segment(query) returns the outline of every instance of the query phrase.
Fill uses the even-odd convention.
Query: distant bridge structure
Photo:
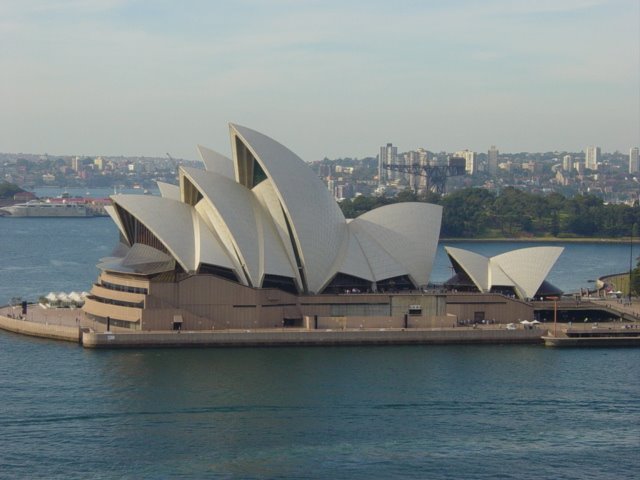
[[[427,181],[427,188],[435,193],[442,195],[446,192],[446,182],[448,177],[465,175],[466,162],[464,158],[456,157],[450,157],[447,161],[447,165],[421,165],[417,163],[406,165],[392,164],[384,163],[383,167],[388,170],[413,174],[413,175],[426,177]]]

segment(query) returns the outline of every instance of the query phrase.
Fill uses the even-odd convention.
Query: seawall
[[[73,342],[77,343],[81,341],[81,332],[79,327],[75,326],[56,325],[11,318],[0,315],[0,329],[25,335]]]
[[[124,331],[98,332],[81,323],[76,324],[75,312],[63,308],[64,317],[59,312],[47,313],[54,322],[46,321],[44,315],[35,315],[33,319],[20,319],[0,314],[0,329],[25,335],[79,343],[86,348],[137,348],[174,347],[179,348],[200,347],[311,346],[353,345],[400,345],[421,344],[425,345],[468,344],[541,344],[545,329],[523,329],[509,330],[500,327],[412,328],[329,328],[313,329],[299,328],[239,330],[177,331]]]
[[[298,329],[247,331],[183,332],[103,333],[85,331],[82,335],[82,346],[89,348],[199,347],[241,347],[264,346],[325,346],[348,345],[408,345],[412,344],[435,345],[460,344],[542,344],[541,336],[546,332],[542,329],[523,330],[454,328],[438,330],[433,329],[327,330],[308,330]]]

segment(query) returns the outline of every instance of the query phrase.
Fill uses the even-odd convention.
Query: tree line
[[[606,237],[617,238],[631,236],[633,228],[640,224],[640,208],[637,201],[634,206],[619,204],[606,204],[599,197],[589,194],[566,197],[558,193],[552,193],[547,195],[530,193],[509,186],[497,193],[481,188],[465,188],[444,196],[440,196],[431,192],[420,196],[408,190],[401,192],[395,197],[358,197],[340,202],[341,209],[347,218],[353,218],[374,208],[389,204],[410,201],[419,201],[440,204],[443,208],[441,236],[451,238],[470,238],[557,237],[561,238],[584,237]],[[634,230],[633,235],[637,236],[638,232]]]
[[[4,181],[0,181],[0,199],[12,199],[15,194],[24,191],[15,184]]]

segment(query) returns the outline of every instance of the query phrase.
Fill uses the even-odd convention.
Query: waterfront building
[[[444,248],[453,266],[455,275],[445,282],[446,285],[459,291],[468,291],[486,293],[498,293],[523,299],[554,296],[562,295],[562,291],[544,280],[562,252],[564,247],[552,247],[544,246],[519,249],[511,251],[492,257],[487,257],[467,250],[451,247]]]
[[[600,147],[594,146],[590,146],[585,149],[585,168],[596,171],[598,168],[598,164],[600,160],[601,152]]]
[[[488,171],[490,175],[495,175],[498,170],[498,161],[499,151],[495,145],[492,145],[488,152]]]
[[[391,143],[387,143],[386,146],[381,146],[380,149],[378,165],[378,181],[379,185],[384,185],[389,180],[396,179],[398,172],[394,171],[388,171],[384,168],[384,164],[397,165],[397,148]]]
[[[634,173],[638,173],[640,170],[640,147],[632,147],[629,152],[629,173],[633,174]]]
[[[201,146],[197,147],[206,170],[180,166],[178,186],[159,182],[161,196],[112,195],[113,206],[106,209],[120,231],[120,241],[112,256],[101,260],[98,266],[101,274],[83,308],[88,317],[111,327],[141,330],[244,328],[271,328],[281,326],[326,325],[341,316],[355,322],[366,316],[369,325],[400,325],[411,304],[420,312],[413,323],[445,315],[445,296],[420,294],[428,282],[437,247],[442,210],[440,206],[415,202],[386,205],[347,222],[328,188],[296,154],[269,137],[245,127],[230,124],[232,159]]]

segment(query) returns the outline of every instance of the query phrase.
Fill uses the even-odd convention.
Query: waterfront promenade
[[[86,319],[80,309],[45,309],[38,306],[31,306],[25,316],[20,315],[20,307],[5,307],[0,310],[0,328],[20,334],[77,342],[88,348],[192,347],[271,346],[302,345],[355,345],[446,344],[504,344],[541,343],[541,338],[546,330],[542,328],[526,329],[520,326],[514,330],[507,329],[505,325],[483,325],[446,328],[408,328],[309,329],[301,328],[247,329],[230,329],[210,331],[105,331],[105,326]]]
[[[447,344],[503,344],[542,343],[542,336],[552,329],[552,324],[548,323],[529,328],[519,325],[512,331],[503,324],[492,325],[458,326],[454,328],[408,328],[309,329],[301,328],[254,329],[230,329],[211,331],[116,331],[106,332],[105,326],[87,319],[81,309],[55,308],[45,308],[30,304],[26,315],[22,315],[20,307],[0,307],[0,328],[22,334],[79,343],[88,348],[194,347],[314,345]],[[582,301],[581,306],[592,308],[598,307],[621,314],[627,323],[628,318],[640,316],[640,301],[635,301],[630,304],[602,300],[593,302]],[[610,325],[615,328],[619,328],[621,322],[606,324],[600,322],[600,326]],[[577,328],[592,328],[593,323],[583,323]]]

